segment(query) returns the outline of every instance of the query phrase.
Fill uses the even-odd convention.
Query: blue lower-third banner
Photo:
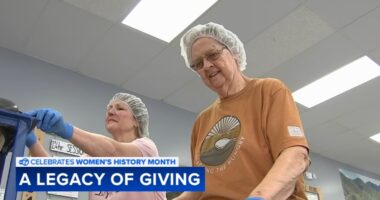
[[[204,167],[37,167],[17,167],[16,172],[16,187],[17,191],[205,191],[205,171]]]

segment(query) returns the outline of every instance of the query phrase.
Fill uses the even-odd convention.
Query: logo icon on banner
[[[22,158],[24,159],[19,160],[19,164],[23,166],[28,166],[29,164],[29,160],[26,158]]]

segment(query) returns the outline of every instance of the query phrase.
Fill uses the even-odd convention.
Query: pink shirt
[[[89,200],[166,200],[166,193],[164,192],[90,192],[89,195]],[[144,137],[145,138],[140,138],[133,141],[131,142],[134,144],[138,147],[144,157],[158,157],[159,155],[156,146],[153,141],[148,138]]]

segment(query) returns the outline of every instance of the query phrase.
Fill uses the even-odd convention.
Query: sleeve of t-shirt
[[[194,124],[192,129],[191,140],[190,148],[191,156],[192,166],[196,166],[195,159],[196,154],[196,150],[197,138],[198,134],[197,134],[199,130],[198,128],[199,128],[200,119],[199,117],[201,116],[198,116],[195,123]]]
[[[279,156],[281,152],[287,148],[294,146],[303,146],[308,149],[307,141],[305,137],[303,128],[299,113],[290,91],[281,81],[275,81],[270,89],[271,91],[268,103],[269,103],[266,115],[267,117],[266,133],[269,141],[273,159],[275,159]]]
[[[143,157],[157,157],[159,156],[157,148],[153,141],[151,139],[144,137],[143,138],[139,138],[131,142],[134,144],[135,144],[140,151],[142,153]]]

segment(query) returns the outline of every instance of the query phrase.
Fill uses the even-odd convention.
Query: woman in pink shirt
[[[106,129],[112,135],[112,139],[103,135],[89,132],[74,126],[65,121],[60,113],[52,109],[39,109],[28,113],[32,116],[40,120],[36,127],[48,133],[54,133],[63,138],[68,140],[85,152],[88,156],[97,157],[155,157],[159,156],[156,146],[152,140],[148,138],[149,134],[148,129],[149,117],[147,109],[141,99],[133,95],[126,93],[117,93],[112,98],[107,106],[105,125]],[[90,200],[162,200],[166,199],[165,192],[103,192],[90,192],[89,197]],[[27,137],[26,144],[30,151],[32,156],[49,156],[41,143],[36,139],[36,135],[32,131]]]

